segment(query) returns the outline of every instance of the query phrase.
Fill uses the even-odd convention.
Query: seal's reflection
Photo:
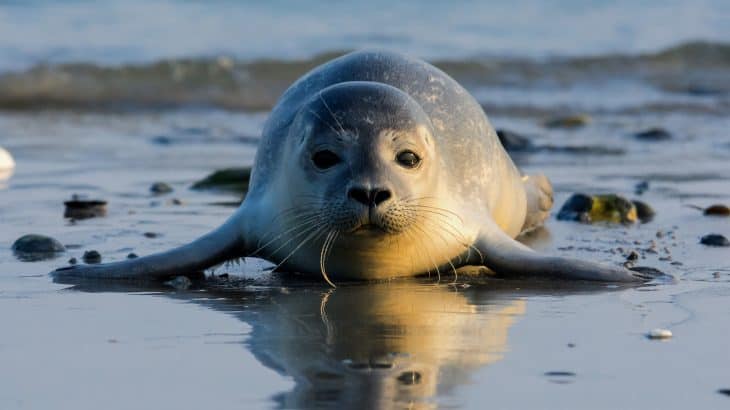
[[[168,288],[161,294],[233,315],[253,327],[245,345],[262,364],[294,380],[295,388],[274,398],[280,407],[287,408],[427,408],[436,407],[435,399],[470,381],[475,370],[502,359],[509,349],[508,334],[515,322],[526,312],[527,298],[534,295],[561,295],[618,290],[622,288],[585,282],[479,279],[472,277],[466,279],[470,285],[446,285],[419,278],[391,282],[352,284],[332,289],[300,281],[267,282],[207,283],[195,290],[171,292]],[[85,284],[76,283],[75,289],[83,291],[149,291],[155,288],[93,282]]]
[[[262,363],[293,378],[297,384],[294,390],[279,397],[284,407],[308,407],[315,403],[340,408],[378,407],[385,404],[428,405],[430,398],[468,380],[472,370],[500,359],[507,348],[508,331],[518,315],[525,313],[525,301],[509,300],[476,306],[463,294],[447,286],[437,286],[414,283],[390,284],[342,287],[325,293],[298,290],[272,296],[270,308],[258,313],[249,342],[250,349]]]

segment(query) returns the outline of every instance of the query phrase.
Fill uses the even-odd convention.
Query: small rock
[[[635,185],[635,194],[640,195],[641,195],[649,189],[649,181],[641,181]]]
[[[251,172],[251,167],[247,168],[232,168],[216,171],[205,178],[204,179],[193,184],[192,189],[200,190],[205,189],[214,189],[225,190],[243,193],[247,191]]]
[[[701,237],[700,243],[704,245],[718,247],[730,247],[730,241],[725,236],[718,234],[709,234]]]
[[[422,377],[420,373],[415,371],[405,371],[398,376],[397,379],[401,384],[408,385],[414,385],[420,383]]]
[[[75,257],[71,257],[73,258],[69,259],[68,263],[71,265],[76,265],[78,262],[76,258]]]
[[[656,328],[647,333],[647,338],[654,340],[664,340],[672,338],[673,335],[671,331],[667,329],[657,328]]]
[[[16,257],[22,261],[37,261],[55,258],[60,253],[65,252],[66,249],[60,242],[53,238],[41,235],[33,234],[29,234],[21,237],[14,242],[11,247]]]
[[[82,199],[79,195],[73,194],[71,201],[64,201],[65,208],[64,217],[75,219],[86,219],[96,217],[102,217],[106,215],[107,211],[107,202],[102,200],[88,200]]]
[[[626,258],[629,261],[635,261],[639,259],[639,254],[634,250],[632,250]]]
[[[151,142],[158,145],[170,145],[173,143],[173,139],[171,137],[163,135],[159,135],[161,136],[156,136],[151,139]]]
[[[704,209],[703,214],[710,216],[730,216],[730,207],[720,204],[716,204],[708,207]]]
[[[618,195],[612,194],[588,196],[584,194],[579,193],[571,196],[561,208],[557,216],[557,220],[569,220],[587,223],[603,221],[603,222],[622,223],[634,223],[637,219],[637,211],[635,205],[630,201]]]
[[[134,259],[138,258],[138,255],[134,253],[130,253],[127,255],[127,259]]]
[[[177,198],[174,198],[169,202],[173,205],[180,206],[178,205],[183,205],[183,201]]]
[[[556,117],[545,121],[544,126],[550,128],[576,128],[584,126],[590,123],[591,119],[588,115],[581,114],[577,115],[571,115],[560,117]]]
[[[550,382],[557,384],[568,384],[573,383],[577,375],[576,373],[569,371],[550,371],[544,373]]]
[[[576,193],[571,196],[564,204],[561,208],[557,216],[557,220],[577,221],[590,223],[590,214],[593,204],[593,198],[587,195],[580,193]]]
[[[526,137],[520,134],[507,130],[501,129],[497,129],[496,132],[504,148],[508,151],[528,151],[533,149],[534,147],[530,140]]]
[[[143,235],[148,238],[156,238],[160,235],[159,234],[152,232],[145,232]]]
[[[168,184],[164,182],[156,182],[150,187],[150,191],[155,194],[164,194],[168,193],[173,192],[173,188]]]
[[[641,223],[647,223],[654,219],[655,211],[646,203],[642,201],[634,200],[632,202],[636,210],[637,217]]]
[[[662,128],[651,128],[634,134],[634,138],[645,141],[660,141],[667,140],[672,138],[672,134],[666,130]]]
[[[192,282],[188,277],[184,276],[178,276],[173,279],[165,282],[164,284],[172,287],[178,290],[185,290],[189,289],[192,284]]]
[[[94,250],[85,251],[82,258],[85,263],[90,264],[96,264],[101,263],[102,257],[100,253],[98,251]]]

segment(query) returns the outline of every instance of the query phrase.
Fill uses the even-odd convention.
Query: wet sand
[[[627,289],[603,284],[499,280],[465,275],[424,278],[373,284],[349,284],[332,290],[323,283],[267,272],[268,263],[248,258],[243,265],[218,268],[238,278],[229,285],[178,290],[163,286],[93,283],[76,286],[54,284],[46,273],[93,248],[107,261],[123,259],[130,251],[142,255],[179,245],[219,225],[234,209],[212,204],[238,199],[231,194],[189,190],[191,184],[217,168],[251,165],[255,148],[249,138],[258,134],[267,113],[236,113],[207,110],[176,110],[155,112],[81,113],[52,111],[0,113],[3,146],[13,153],[18,165],[14,176],[0,187],[0,330],[1,408],[297,408],[444,407],[467,408],[725,408],[730,399],[717,390],[730,388],[727,319],[730,308],[730,261],[728,249],[700,246],[699,237],[714,232],[730,236],[730,219],[706,217],[686,204],[730,203],[728,120],[727,116],[679,111],[632,114],[592,112],[593,123],[577,130],[548,130],[541,126],[542,117],[529,114],[490,116],[493,125],[532,135],[536,144],[597,145],[626,150],[624,155],[580,155],[546,151],[515,156],[525,172],[544,172],[555,182],[557,207],[573,192],[613,192],[648,201],[658,213],[653,222],[637,226],[587,225],[549,219],[547,227],[525,241],[546,252],[617,263],[625,258],[617,249],[645,249],[655,240],[658,254],[644,252],[639,265],[655,266],[676,279]],[[47,234],[58,239],[70,249],[53,261],[20,262],[9,249],[12,242],[25,233]],[[63,204],[74,192],[109,201],[108,216],[74,222],[63,218]],[[666,142],[639,142],[629,134],[657,124],[673,132],[673,139]],[[675,336],[667,341],[649,341],[644,334],[656,327],[671,329]],[[176,191],[159,197],[150,193],[148,187],[159,180],[171,184]],[[639,197],[633,194],[635,183],[647,179],[651,188]]]

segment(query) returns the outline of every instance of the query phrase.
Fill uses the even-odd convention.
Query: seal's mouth
[[[364,223],[354,228],[351,232],[353,234],[369,234],[367,233],[374,234],[378,234],[387,233],[382,227],[376,224],[372,223]]]

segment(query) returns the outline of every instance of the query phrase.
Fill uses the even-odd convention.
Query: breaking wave
[[[258,111],[270,109],[284,90],[297,78],[310,69],[344,52],[331,52],[303,60],[275,60],[238,61],[227,57],[164,60],[149,64],[110,66],[81,63],[36,66],[26,71],[0,73],[0,108],[17,110],[51,108],[90,109],[128,108],[137,109],[189,107],[212,107],[236,110]],[[492,87],[534,88],[563,87],[616,80],[636,81],[664,92],[691,95],[730,95],[730,43],[692,42],[682,44],[659,52],[633,55],[619,54],[579,57],[558,57],[541,59],[480,57],[463,60],[438,60],[432,62],[469,88]]]

